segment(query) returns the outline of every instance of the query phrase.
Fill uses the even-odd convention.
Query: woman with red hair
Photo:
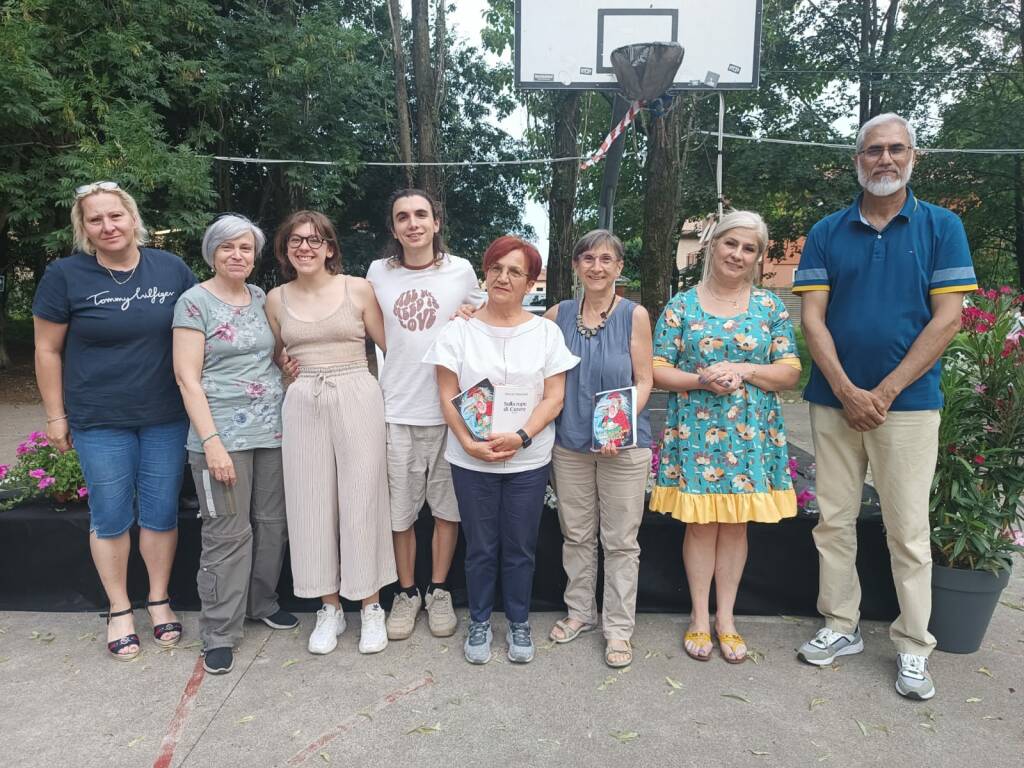
[[[435,365],[442,408],[449,428],[445,458],[450,463],[466,542],[466,577],[471,620],[463,652],[470,663],[483,664],[490,660],[492,635],[490,622],[499,567],[501,571],[509,660],[520,663],[530,662],[535,654],[528,617],[538,531],[554,442],[554,420],[562,408],[565,373],[580,361],[568,351],[557,325],[524,311],[521,303],[541,272],[541,259],[535,247],[513,236],[502,236],[489,245],[483,260],[488,300],[470,321],[448,323],[423,360]],[[502,385],[530,388],[535,404],[520,430],[491,434],[487,440],[475,440],[451,399],[487,378],[497,389]]]

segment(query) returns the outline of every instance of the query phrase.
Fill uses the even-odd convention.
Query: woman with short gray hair
[[[202,516],[202,550],[197,580],[202,606],[200,632],[204,650],[204,668],[214,675],[231,671],[234,647],[242,638],[243,618],[258,620],[277,630],[297,626],[297,618],[279,608],[276,591],[287,541],[281,450],[281,407],[284,394],[281,375],[273,360],[275,340],[264,311],[266,296],[261,288],[245,283],[266,240],[260,228],[243,216],[227,213],[210,224],[202,240],[202,255],[213,270],[213,277],[185,292],[177,302],[174,315],[174,369],[191,424],[187,445]]]

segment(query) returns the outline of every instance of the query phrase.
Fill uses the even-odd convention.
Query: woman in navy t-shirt
[[[90,548],[108,599],[108,650],[117,660],[131,660],[140,653],[140,640],[135,632],[126,576],[132,524],[138,516],[141,552],[150,578],[147,603],[157,644],[166,647],[179,643],[182,628],[170,607],[167,589],[177,541],[177,503],[183,471],[188,422],[172,369],[172,319],[176,299],[197,281],[182,260],[169,252],[143,247],[147,234],[134,199],[111,181],[79,186],[71,213],[76,251],[49,264],[33,299],[36,377],[46,411],[48,440],[61,451],[76,448],[86,481],[90,510]]]

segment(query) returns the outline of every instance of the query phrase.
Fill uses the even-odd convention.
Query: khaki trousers
[[[242,639],[244,618],[262,619],[279,611],[277,589],[288,539],[281,455],[279,447],[230,452],[237,480],[232,487],[211,478],[204,453],[188,452],[200,506],[202,547],[196,582],[203,607],[199,618],[200,634],[205,650],[237,646]]]
[[[634,629],[640,547],[636,539],[644,511],[645,487],[650,470],[651,450],[646,448],[627,449],[612,457],[568,450],[556,444],[553,450],[553,483],[558,500],[559,522],[564,539],[563,564],[568,580],[564,597],[570,618],[592,625],[597,623],[595,584],[598,566],[597,542],[599,533],[604,555],[604,579],[602,628],[606,640],[630,640]]]
[[[931,560],[928,502],[937,457],[939,411],[890,411],[881,427],[862,433],[849,428],[840,409],[810,404],[810,417],[817,469],[816,488],[821,517],[813,533],[820,560],[820,575],[818,609],[826,619],[826,626],[838,632],[851,633],[859,623],[861,592],[856,566],[856,524],[868,462],[879,497],[900,613],[890,628],[890,636],[898,652],[927,656],[935,646],[935,639],[927,630],[931,609]]]

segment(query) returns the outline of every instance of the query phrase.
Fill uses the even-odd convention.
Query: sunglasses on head
[[[79,186],[75,189],[77,200],[89,194],[99,191],[111,191],[120,189],[119,185],[115,182],[111,181],[99,181]]]

